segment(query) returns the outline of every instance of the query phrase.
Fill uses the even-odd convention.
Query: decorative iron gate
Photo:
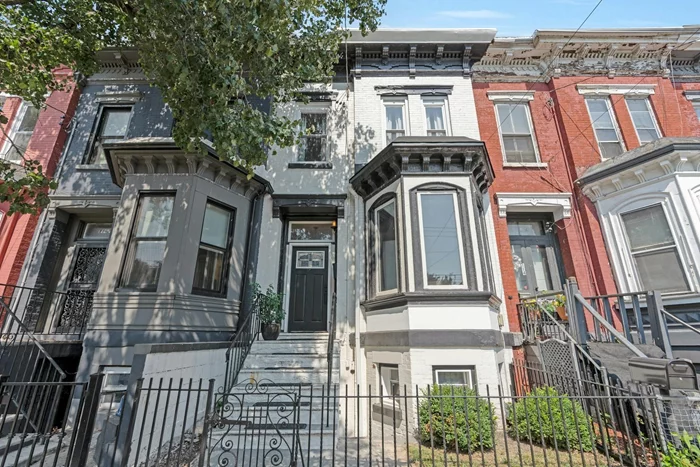
[[[66,294],[61,305],[60,316],[58,321],[57,332],[65,332],[69,329],[82,328],[90,317],[93,302],[93,298],[102,271],[107,249],[103,246],[80,246],[77,252]]]
[[[307,424],[301,421],[300,410],[303,405],[301,399],[301,385],[280,385],[268,380],[257,381],[249,380],[215,396],[215,403],[211,418],[208,447],[208,465],[227,466],[248,465],[289,467],[296,466],[300,452],[300,430],[307,428]]]

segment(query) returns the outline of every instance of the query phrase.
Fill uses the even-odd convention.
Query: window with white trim
[[[397,138],[407,134],[406,127],[405,99],[384,99],[385,115],[385,121],[386,141],[387,145]]]
[[[641,209],[621,214],[620,216],[625,229],[634,265],[643,290],[657,290],[663,292],[680,292],[689,290],[685,272],[674,237],[662,205],[658,204]]]
[[[457,197],[456,192],[418,192],[418,203],[424,280],[427,287],[449,287],[465,285],[465,271],[464,256],[459,228],[460,224]]]
[[[22,161],[37,123],[40,110],[30,103],[23,101],[16,115],[15,120],[7,136],[2,158],[10,162],[18,163]]]
[[[377,266],[377,292],[379,293],[398,289],[397,245],[396,240],[396,204],[395,200],[391,200],[377,208],[374,213],[376,234],[375,255]]]
[[[636,131],[641,145],[655,140],[661,137],[657,123],[648,98],[625,98],[626,102]]]
[[[533,129],[529,109],[528,103],[497,103],[496,108],[499,124],[499,131],[506,163],[538,163],[538,156],[535,145]]]
[[[450,385],[465,386],[475,390],[477,381],[476,378],[476,371],[474,366],[466,366],[462,367],[433,367],[433,375],[435,384],[442,385]]]
[[[696,102],[698,103],[694,103],[694,108],[699,121],[700,121],[700,102]]]
[[[127,252],[125,265],[121,282],[123,287],[149,291],[156,291],[159,277],[163,262],[165,253],[167,237],[174,204],[174,194],[148,194],[141,196]]]
[[[107,142],[111,142],[125,139],[131,115],[132,107],[106,107],[102,109],[89,160],[89,164],[98,164],[102,165],[107,163],[105,153],[102,145]]]
[[[445,101],[444,99],[424,99],[424,104],[426,116],[426,132],[427,136],[447,136],[447,117]]]
[[[327,141],[327,115],[326,111],[314,112],[303,111],[301,115],[302,131],[301,144],[298,156],[298,161],[303,162],[323,162],[327,161],[328,152]]]
[[[586,102],[589,113],[596,138],[598,143],[602,158],[607,159],[623,153],[624,149],[617,124],[613,114],[609,98],[587,98]]]
[[[381,395],[384,396],[400,396],[399,370],[397,365],[393,365],[379,364],[378,366],[380,383]]]

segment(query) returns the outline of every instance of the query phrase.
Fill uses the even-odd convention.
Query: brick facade
[[[68,134],[66,130],[75,111],[80,93],[79,89],[72,85],[66,91],[53,91],[46,101],[46,106],[40,113],[36,125],[25,154],[26,158],[39,161],[48,177],[54,177]],[[9,206],[0,204],[0,210],[3,214],[0,226],[0,284],[18,284],[24,261],[30,247],[39,216],[23,215],[15,214],[11,216],[6,215]],[[9,120],[0,136],[0,148],[5,146],[5,134],[12,128],[21,106],[22,100],[17,97],[8,97],[3,107],[3,113]],[[69,69],[55,71],[67,77],[72,76]]]

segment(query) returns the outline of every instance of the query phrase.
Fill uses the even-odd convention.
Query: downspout
[[[252,295],[249,293],[251,284],[256,281],[257,273],[257,268],[260,246],[260,232],[264,200],[264,196],[269,193],[268,187],[264,187],[261,191],[257,192],[253,200],[253,205],[250,211],[248,222],[249,223],[247,249],[244,263],[246,272],[242,286],[241,295],[241,307],[239,313],[239,322],[246,318],[250,312],[250,308],[252,304]]]

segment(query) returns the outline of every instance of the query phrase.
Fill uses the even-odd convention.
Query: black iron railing
[[[253,344],[258,338],[261,326],[258,309],[255,304],[248,315],[243,322],[238,328],[229,348],[226,353],[226,369],[224,387],[229,388],[237,383],[238,376],[244,365],[247,356]]]

